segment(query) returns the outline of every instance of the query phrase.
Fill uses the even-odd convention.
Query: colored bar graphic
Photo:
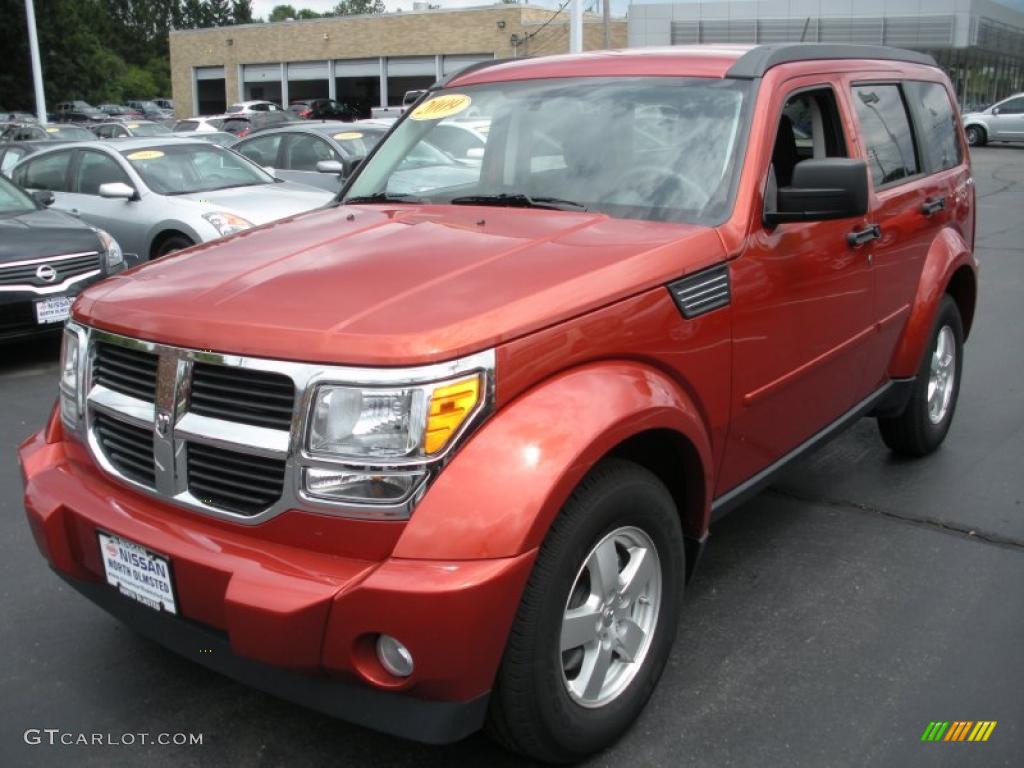
[[[976,742],[988,741],[998,721],[931,721],[924,731],[921,737],[921,742],[934,742],[938,741],[957,742],[969,741]]]

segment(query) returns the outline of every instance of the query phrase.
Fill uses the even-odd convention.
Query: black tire
[[[912,395],[903,413],[895,417],[878,419],[879,428],[884,442],[895,453],[919,458],[936,450],[945,438],[953,419],[959,393],[963,364],[963,328],[961,316],[955,301],[947,294],[941,299],[930,340],[915,381]],[[951,398],[943,416],[936,423],[929,414],[928,396],[933,356],[943,328],[949,328],[953,335],[955,356]]]
[[[172,235],[161,240],[153,250],[151,258],[159,258],[173,252],[190,247],[195,244],[191,239],[183,235]]]
[[[490,703],[487,730],[492,737],[515,752],[549,763],[573,762],[608,747],[626,731],[641,712],[661,675],[675,637],[685,576],[684,550],[678,512],[669,491],[650,471],[630,462],[616,459],[603,461],[580,483],[556,519],[542,545],[511,630]],[[661,585],[657,617],[644,658],[622,691],[602,706],[586,707],[574,701],[567,688],[563,662],[565,655],[560,646],[563,613],[585,558],[609,533],[627,527],[641,530],[653,544],[660,565]],[[623,563],[621,550],[618,565]]]
[[[965,128],[965,133],[969,146],[984,146],[987,142],[987,136],[986,132],[981,126],[972,125]]]

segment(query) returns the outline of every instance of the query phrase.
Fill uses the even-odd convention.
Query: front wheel
[[[488,718],[488,732],[510,749],[545,762],[572,762],[609,746],[623,734],[640,713],[661,675],[675,636],[685,572],[683,544],[678,513],[670,492],[651,472],[630,462],[608,459],[592,471],[578,487],[557,518],[542,545],[515,620],[498,675]]]
[[[966,136],[969,146],[984,146],[987,141],[986,133],[981,127],[972,125],[967,127],[965,131]]]
[[[954,300],[947,294],[942,297],[930,343],[917,377],[911,397],[903,413],[894,418],[880,418],[878,422],[882,437],[887,446],[896,453],[911,456],[924,456],[936,450],[945,438],[952,421],[959,393],[963,362],[963,329],[961,316]]]
[[[183,235],[172,235],[163,239],[153,250],[152,258],[159,258],[175,251],[186,249],[194,245],[193,241],[189,238]]]

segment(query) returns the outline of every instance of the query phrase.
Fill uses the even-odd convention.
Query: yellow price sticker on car
[[[161,151],[153,150],[145,150],[139,151],[127,155],[127,159],[134,161],[152,160],[163,157],[165,153]]]
[[[140,126],[136,123],[130,123],[132,124],[127,124],[126,127],[130,129],[136,129]]]
[[[333,134],[333,138],[340,141],[354,140],[358,140],[363,138],[364,134],[359,132],[342,132],[342,133]]]
[[[472,102],[470,96],[463,94],[448,94],[434,97],[416,107],[409,116],[415,120],[436,120],[452,116],[461,112],[468,108]]]
[[[59,130],[59,128],[53,127],[49,127],[45,130],[49,133],[57,133]]]

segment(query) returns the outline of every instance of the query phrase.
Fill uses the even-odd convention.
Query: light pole
[[[583,0],[571,0],[570,7],[570,53],[580,53],[583,49]]]
[[[46,125],[46,110],[37,35],[33,0],[25,0],[26,11],[28,26],[29,43],[33,74],[37,119],[41,125]]]

